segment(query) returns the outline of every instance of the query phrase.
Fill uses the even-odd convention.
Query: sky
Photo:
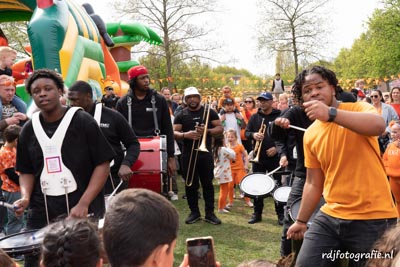
[[[259,75],[267,74],[272,75],[275,73],[275,60],[273,56],[269,58],[261,60],[256,49],[257,43],[257,37],[253,29],[257,27],[257,13],[256,0],[217,0],[219,4],[223,7],[223,11],[216,16],[216,37],[223,47],[221,51],[215,56],[222,64],[234,67],[247,69],[253,73]],[[375,8],[383,7],[379,0],[331,0],[329,7],[329,13],[325,14],[328,18],[332,31],[329,39],[330,45],[329,51],[325,51],[326,56],[332,58],[337,56],[341,48],[350,48],[354,41],[367,29],[366,23],[373,12]],[[116,14],[110,11],[107,1],[91,0],[76,0],[79,4],[86,3],[90,3],[93,7],[96,13],[100,15],[105,22],[115,21]]]

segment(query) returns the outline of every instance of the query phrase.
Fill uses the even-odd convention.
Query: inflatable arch
[[[67,87],[77,80],[86,80],[95,88],[94,92],[95,98],[100,98],[104,88],[104,81],[111,81],[119,86],[114,86],[120,96],[126,93],[128,86],[124,80],[124,74],[129,67],[139,64],[138,62],[130,60],[130,52],[131,47],[143,41],[158,45],[163,42],[156,33],[149,28],[137,22],[121,22],[105,24],[98,15],[96,15],[89,4],[79,5],[72,0],[9,0],[0,3],[0,22],[23,21],[29,21],[27,31],[29,37],[33,68],[36,69],[47,68],[55,70],[61,74]],[[30,98],[26,93],[22,83],[17,88],[17,92],[27,103]],[[17,63],[19,69],[23,63]],[[126,50],[129,54],[128,58]]]

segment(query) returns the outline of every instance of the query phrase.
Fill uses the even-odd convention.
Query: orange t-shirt
[[[395,103],[391,103],[393,104],[390,104],[395,110],[399,117],[400,119],[400,104]]]
[[[397,145],[396,143],[390,143],[387,148],[384,154],[383,155],[383,160],[387,175],[392,178],[400,178],[400,149]]]
[[[10,148],[3,146],[0,150],[0,175],[2,182],[3,180],[2,190],[9,192],[18,192],[20,191],[20,187],[16,184],[5,174],[5,170],[11,168],[15,167],[16,163],[16,149],[14,148]]]
[[[326,203],[321,209],[325,213],[336,218],[351,220],[362,220],[392,218],[397,218],[397,211],[392,198],[389,184],[381,157],[378,142],[376,136],[364,136],[350,130],[335,123],[324,122],[317,120],[307,129],[304,135],[304,144],[305,166],[309,168],[321,169],[325,177],[323,188],[323,193]],[[376,110],[371,104],[362,102],[354,103],[340,103],[338,110],[366,112],[378,114]]]
[[[245,168],[243,158],[243,154],[245,150],[244,146],[243,145],[238,143],[234,147],[230,147],[236,154],[234,162],[232,159],[231,164],[231,169],[234,170],[240,170]]]

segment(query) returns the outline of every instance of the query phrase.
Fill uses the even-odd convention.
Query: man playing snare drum
[[[93,100],[93,95],[91,86],[86,81],[77,81],[68,89],[68,99],[71,106],[75,106],[82,107],[83,109],[94,117],[107,140],[114,150],[117,155],[114,159],[110,172],[111,178],[107,180],[105,191],[106,194],[111,194],[122,178],[124,181],[123,185],[119,188],[119,192],[123,189],[127,188],[129,179],[132,177],[131,167],[138,158],[140,151],[140,145],[134,132],[124,117],[119,113],[102,105],[102,103],[96,103]],[[124,153],[121,142],[126,149],[126,156]]]
[[[310,100],[303,103],[307,116],[314,121],[304,134],[304,152],[307,174],[300,209],[295,222],[289,229],[287,233],[288,238],[297,239],[304,238],[302,246],[296,262],[296,266],[330,266],[333,259],[325,255],[329,253],[340,253],[339,258],[343,258],[343,253],[350,253],[349,266],[364,266],[367,259],[371,256],[372,246],[385,230],[396,224],[397,211],[391,195],[390,188],[380,154],[377,138],[386,128],[385,122],[372,106],[364,102],[348,103],[341,103],[336,100],[335,95],[338,81],[334,72],[323,67],[315,66],[309,69],[304,70],[296,77],[294,89],[301,98]],[[319,202],[322,194],[325,199],[326,203],[315,217],[308,231],[307,223]],[[364,157],[354,157],[355,153]]]
[[[104,184],[109,174],[109,165],[115,153],[101,132],[96,122],[89,114],[76,108],[63,106],[60,102],[59,96],[63,93],[64,85],[61,75],[51,70],[41,69],[36,71],[26,80],[26,90],[32,97],[40,112],[34,113],[31,120],[25,124],[22,130],[17,147],[17,157],[16,170],[20,172],[21,199],[15,202],[17,216],[21,216],[25,209],[29,207],[27,219],[27,229],[40,229],[61,215],[68,215],[74,217],[85,218],[91,213],[100,218],[104,216],[105,207],[103,190]],[[25,258],[25,266],[36,267],[39,263],[37,254]]]

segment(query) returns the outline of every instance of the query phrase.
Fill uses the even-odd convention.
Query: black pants
[[[193,165],[196,151],[193,151],[192,159],[189,167],[190,154],[182,154],[182,164],[185,182],[185,191],[187,199],[187,202],[191,211],[191,212],[195,212],[200,213],[198,205],[198,190],[201,184],[203,191],[203,195],[205,203],[205,210],[206,214],[214,212],[214,188],[212,183],[214,176],[213,172],[214,166],[212,155],[210,152],[198,152],[198,154],[195,166]]]
[[[259,164],[253,163],[253,172],[256,173],[266,173],[267,169],[269,172],[273,170],[279,166],[278,164],[274,165],[270,164]],[[263,211],[264,205],[264,198],[259,197],[254,199],[254,214],[259,215],[261,216]],[[284,214],[284,204],[275,202],[275,211],[278,217],[283,216]],[[281,186],[281,175],[279,174],[272,174],[273,178],[275,181],[277,186]]]
[[[301,244],[302,240],[291,240],[286,238],[286,234],[289,228],[293,224],[293,220],[289,217],[289,210],[294,201],[302,197],[303,190],[305,182],[305,178],[294,177],[293,181],[291,191],[289,195],[287,203],[284,209],[284,221],[282,234],[281,239],[281,245],[280,252],[281,256],[288,256],[292,251],[292,242],[293,244],[293,249],[297,252],[296,255],[297,255],[300,249]]]

